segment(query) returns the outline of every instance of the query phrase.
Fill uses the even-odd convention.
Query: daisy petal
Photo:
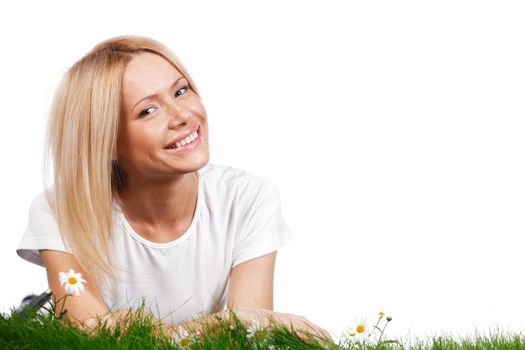
[[[73,269],[69,269],[68,273],[59,272],[59,278],[61,285],[65,288],[66,294],[79,296],[84,290],[84,284],[86,281],[82,278],[81,273],[76,273]]]

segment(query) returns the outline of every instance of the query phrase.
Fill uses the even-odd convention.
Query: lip
[[[184,139],[188,136],[190,135],[200,127],[198,124],[195,124],[186,131],[184,133],[168,143],[164,148],[166,149],[167,148]]]
[[[191,151],[198,147],[198,146],[202,141],[202,137],[200,133],[199,133],[197,138],[192,142],[181,147],[172,149],[169,148],[165,150],[167,152],[180,154],[178,153],[183,153]]]

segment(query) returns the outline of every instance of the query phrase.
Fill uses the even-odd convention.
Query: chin
[[[210,159],[209,152],[201,152],[203,153],[196,154],[192,157],[185,162],[189,166],[195,171],[199,170],[208,164]]]

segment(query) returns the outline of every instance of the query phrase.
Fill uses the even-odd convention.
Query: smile
[[[200,128],[199,128],[191,134],[184,139],[168,146],[168,147],[164,148],[169,151],[176,151],[174,152],[190,150],[194,148],[201,142]]]

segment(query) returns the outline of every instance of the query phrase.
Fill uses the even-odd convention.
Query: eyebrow
[[[156,94],[152,94],[142,98],[132,107],[130,111],[133,111],[138,104],[144,100],[149,99],[150,99],[157,96],[158,94],[158,93]],[[181,74],[170,87],[171,88],[172,88],[177,84],[180,79],[184,78],[183,74],[182,76]]]

